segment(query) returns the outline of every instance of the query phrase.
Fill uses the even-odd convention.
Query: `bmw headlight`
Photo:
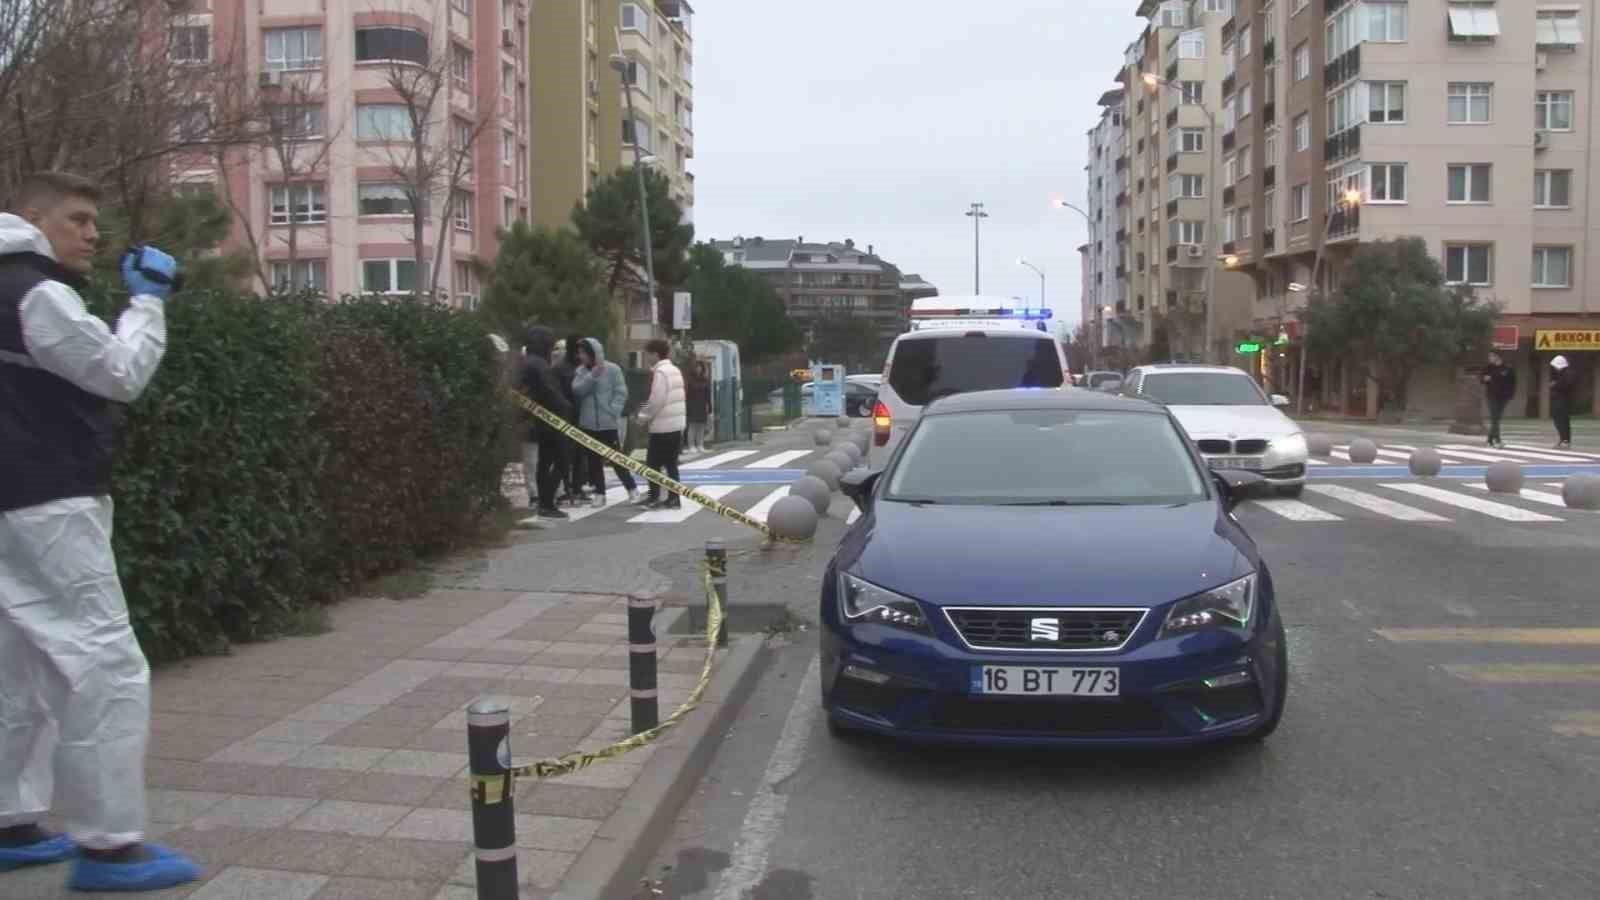
[[[1169,611],[1158,638],[1163,639],[1189,633],[1221,628],[1245,630],[1249,626],[1256,602],[1257,575],[1253,573],[1245,577],[1178,602]]]
[[[840,573],[838,590],[842,615],[847,622],[859,624],[868,622],[888,625],[924,634],[931,633],[921,607],[916,601],[887,590],[850,574]]]
[[[1272,440],[1269,447],[1272,453],[1294,458],[1304,457],[1308,455],[1308,447],[1306,437],[1303,432],[1297,432],[1289,436]]]

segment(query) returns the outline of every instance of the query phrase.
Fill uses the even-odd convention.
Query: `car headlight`
[[[1308,447],[1306,437],[1303,432],[1298,432],[1289,436],[1272,440],[1269,447],[1272,452],[1292,457],[1304,456],[1308,455]]]
[[[1158,636],[1158,640],[1193,632],[1223,628],[1244,630],[1250,625],[1256,600],[1257,575],[1252,573],[1245,577],[1178,602],[1172,606]]]
[[[931,633],[920,603],[846,573],[840,573],[838,588],[841,612],[847,622],[884,624],[923,634]]]

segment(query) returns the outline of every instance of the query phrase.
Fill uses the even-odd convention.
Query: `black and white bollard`
[[[706,544],[706,563],[711,579],[713,590],[724,615],[716,636],[717,646],[727,646],[727,552],[721,539],[709,539]],[[707,622],[711,610],[707,605]]]
[[[478,900],[517,900],[518,885],[513,796],[513,777],[510,771],[509,706],[504,700],[486,699],[474,703],[468,710],[469,769],[472,777],[471,798]]]
[[[638,734],[656,727],[659,723],[657,657],[653,621],[655,606],[654,600],[630,597],[628,601],[628,626],[630,653],[631,722],[633,734]]]

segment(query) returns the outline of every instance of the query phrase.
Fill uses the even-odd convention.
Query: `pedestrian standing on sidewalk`
[[[178,284],[178,265],[172,257],[150,246],[129,250],[120,271],[131,298],[114,329],[87,311],[78,291],[86,285],[98,236],[98,188],[80,177],[48,172],[26,177],[9,213],[0,213],[0,558],[0,872],[75,858],[67,886],[77,890],[153,891],[192,881],[202,870],[181,854],[144,842],[147,812],[143,773],[151,713],[149,667],[131,625],[113,551],[112,456],[125,406],[141,396],[164,357],[167,340],[164,303]],[[41,826],[52,805],[65,821],[67,835],[51,834]],[[0,874],[0,897],[15,895]]]
[[[567,441],[556,429],[537,418],[532,424],[524,444],[524,471],[530,494],[530,503],[540,518],[561,520],[569,517],[555,505],[560,482],[563,448]],[[565,419],[571,419],[573,410],[563,394],[550,362],[554,343],[552,330],[541,326],[534,326],[528,329],[525,340],[525,362],[520,381],[521,391],[533,402]]]
[[[625,376],[619,366],[605,359],[602,345],[596,338],[585,338],[578,342],[578,364],[573,383],[573,390],[579,401],[579,425],[588,436],[620,452],[621,446],[620,436],[628,394]],[[594,490],[593,507],[600,508],[605,505],[604,461],[600,455],[583,449],[583,461],[586,468],[586,481]],[[638,496],[633,474],[621,465],[612,464],[616,475],[627,491],[629,502],[637,502]]]
[[[1558,440],[1555,447],[1559,449],[1569,449],[1571,445],[1571,411],[1572,395],[1576,385],[1576,379],[1569,362],[1564,355],[1557,355],[1551,363],[1550,402],[1551,416],[1557,432]]]
[[[686,420],[686,448],[688,452],[697,454],[705,452],[705,437],[710,408],[710,385],[705,363],[701,361],[697,361],[690,365],[690,371],[685,380]]]
[[[652,372],[652,381],[649,396],[636,417],[649,434],[646,465],[677,481],[679,475],[678,461],[686,422],[686,402],[683,375],[670,358],[671,350],[668,341],[657,339],[648,342],[644,351],[645,362]],[[676,509],[682,504],[677,494],[671,494],[662,501],[660,486],[652,482],[643,505],[649,508],[658,507]]]
[[[1491,424],[1487,442],[1489,447],[1503,447],[1504,443],[1501,434],[1501,423],[1504,412],[1516,391],[1516,377],[1514,369],[1505,365],[1500,354],[1492,351],[1489,355],[1489,363],[1484,368],[1480,377],[1485,387],[1487,401]]]
[[[570,337],[556,342],[552,360],[552,367],[563,396],[567,401],[571,413],[565,417],[570,424],[577,425],[577,399],[572,387],[576,371],[577,338]],[[576,444],[563,440],[560,448],[561,460],[559,467],[560,488],[558,505],[573,505],[583,500],[582,479],[576,476],[579,461]]]

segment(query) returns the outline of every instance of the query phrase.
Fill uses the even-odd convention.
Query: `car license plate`
[[[1250,457],[1211,457],[1207,459],[1211,468],[1218,469],[1253,470],[1258,470],[1262,468],[1262,462],[1260,458]]]
[[[973,667],[971,692],[975,694],[1010,695],[1120,696],[1120,671],[1114,667],[1077,668],[983,665]]]

